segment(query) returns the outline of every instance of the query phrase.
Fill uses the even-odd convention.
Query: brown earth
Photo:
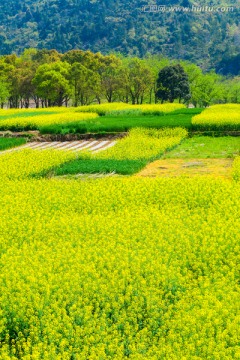
[[[101,134],[103,133],[98,134],[93,133],[81,134],[68,134],[64,135],[60,134],[49,134],[43,135],[38,131],[17,132],[3,131],[1,132],[0,133],[0,137],[24,137],[28,139],[28,141],[36,141],[43,142],[48,141],[46,142],[53,141],[66,141],[89,140],[115,140],[120,139],[126,136],[127,134],[126,132],[122,133],[109,133]]]

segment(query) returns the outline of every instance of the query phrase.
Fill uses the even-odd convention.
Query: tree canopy
[[[19,107],[28,107],[34,103],[36,107],[60,106],[67,105],[79,106],[94,103],[121,101],[136,104],[170,101],[176,101],[193,104],[202,107],[221,102],[239,102],[239,77],[229,78],[218,75],[213,71],[204,73],[200,67],[187,61],[172,60],[158,56],[149,55],[145,58],[141,59],[137,57],[127,57],[117,54],[104,55],[100,52],[96,53],[80,50],[72,50],[64,54],[59,53],[55,50],[45,50],[27,49],[19,56],[13,54],[0,57],[0,106]]]
[[[156,94],[157,98],[163,101],[175,102],[173,101],[178,98],[180,103],[182,99],[185,102],[191,99],[190,90],[190,85],[187,73],[185,72],[183,67],[179,64],[167,66],[160,70],[157,81],[157,90]]]

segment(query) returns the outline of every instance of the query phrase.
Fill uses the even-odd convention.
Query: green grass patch
[[[39,127],[42,134],[59,134],[78,133],[82,134],[89,133],[97,133],[120,132],[126,132],[133,128],[140,127],[161,129],[168,127],[180,127],[188,129],[192,128],[191,120],[193,116],[200,113],[203,109],[180,109],[170,113],[158,116],[138,114],[137,109],[134,114],[127,115],[127,110],[125,115],[122,115],[124,111],[119,109],[119,115],[112,115],[102,116],[95,119],[84,120],[79,122],[75,122],[70,124],[63,124],[59,125],[57,124]]]
[[[178,146],[174,149],[165,155],[164,158],[184,158],[182,159],[191,158],[230,158],[240,154],[240,138],[228,136],[229,137],[216,137],[218,138],[204,136],[195,137],[189,138],[185,140]]]
[[[80,157],[78,160],[71,161],[68,163],[59,166],[55,171],[55,175],[63,175],[67,174],[71,175],[76,174],[110,173],[115,173],[125,175],[130,175],[135,173],[139,171],[146,166],[147,162],[146,160],[130,160],[102,159],[90,158],[88,159]]]
[[[2,151],[11,148],[16,147],[22,145],[26,143],[26,139],[22,138],[0,138],[0,151]]]

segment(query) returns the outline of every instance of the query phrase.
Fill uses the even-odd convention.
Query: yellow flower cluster
[[[145,114],[151,113],[158,112],[168,113],[173,111],[186,108],[187,107],[183,104],[175,103],[167,103],[165,104],[152,104],[136,105],[132,105],[131,109],[137,109],[141,110],[142,113]]]
[[[129,105],[125,103],[104,103],[100,104],[96,104],[92,105],[81,106],[76,109],[77,112],[95,112],[102,115],[102,114],[106,114],[104,113],[114,110],[121,110],[127,108]]]
[[[225,104],[223,105],[215,105],[210,107],[205,110],[200,114],[193,117],[192,119],[192,123],[193,125],[202,126],[213,126],[217,127],[230,126],[240,126],[240,104]]]
[[[125,159],[132,160],[151,159],[159,155],[165,151],[179,144],[183,138],[187,137],[187,130],[180,128],[170,128],[161,130],[151,129],[138,128],[134,128],[129,131],[129,135],[125,138],[121,140],[113,147],[96,155],[93,155],[93,158],[104,159],[112,159],[121,160]]]
[[[20,109],[0,109],[0,120],[1,118],[1,117],[5,117],[18,116],[18,115],[22,116],[26,116],[31,115],[36,113],[37,114],[42,113],[40,114],[57,113],[63,113],[68,112],[75,111],[75,108],[61,107],[50,107],[48,108],[30,108],[24,109],[26,108]]]
[[[123,111],[138,110],[142,113],[145,114],[149,114],[153,113],[160,112],[166,113],[185,108],[186,106],[182,104],[176,103],[156,104],[152,104],[134,105],[123,103],[104,103],[103,104],[95,105],[83,106],[79,107],[76,111],[79,112],[96,112],[99,114],[104,115],[109,112],[122,110]]]
[[[237,157],[236,157],[233,163],[233,176],[234,180],[240,181],[240,156],[239,156]]]
[[[239,278],[237,272],[239,257],[239,225],[240,189],[238,183],[221,180],[205,179],[158,179],[114,178],[86,181],[24,178],[30,171],[25,170],[18,154],[14,153],[16,167],[23,171],[11,181],[14,161],[9,159],[9,177],[6,170],[0,176],[0,252],[0,335],[1,339],[0,358],[4,360],[107,360],[111,359],[152,360],[206,359],[227,360],[239,358]],[[49,166],[55,161],[49,159]]]
[[[9,119],[0,120],[0,128],[8,129],[17,128],[21,129],[26,128],[38,129],[44,126],[54,125],[69,124],[74,123],[85,120],[94,119],[98,117],[98,114],[94,113],[87,113],[87,114],[71,112],[63,112],[65,111],[54,114],[49,114],[46,112],[40,115],[28,116],[21,116],[17,117],[15,116],[7,118]]]
[[[37,175],[41,173],[59,165],[69,160],[75,159],[77,155],[72,152],[56,150],[43,150],[45,151],[38,150],[26,149],[20,151],[12,152],[0,155],[0,179],[22,179],[32,175]]]

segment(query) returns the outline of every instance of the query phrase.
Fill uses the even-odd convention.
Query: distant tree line
[[[143,59],[136,57],[125,57],[119,54],[104,55],[99,52],[95,53],[90,51],[74,50],[61,54],[55,50],[45,50],[27,49],[19,56],[13,54],[0,57],[0,103],[2,108],[6,106],[12,108],[27,108],[31,106],[39,107],[62,106],[77,106],[95,103],[120,101],[133,104],[152,103],[168,101],[179,101],[187,104],[191,103],[197,107],[205,107],[213,103],[240,102],[240,77],[228,78],[219,75],[214,72],[203,73],[201,68],[192,63],[185,61],[170,60],[159,56],[149,56]]]

